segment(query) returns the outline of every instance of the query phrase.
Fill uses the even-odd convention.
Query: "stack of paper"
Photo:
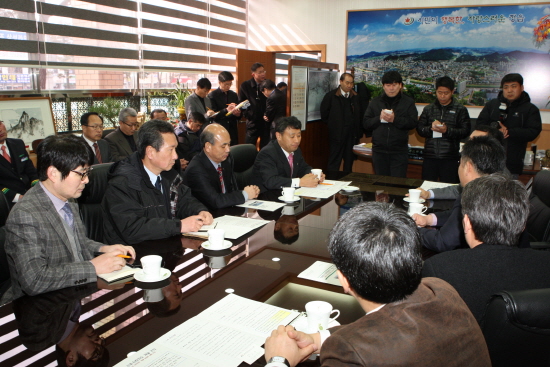
[[[257,228],[261,227],[270,222],[265,220],[255,219],[225,215],[214,219],[214,222],[210,225],[206,225],[202,226],[200,231],[183,233],[184,236],[203,238],[208,238],[207,230],[215,228],[225,230],[225,239],[236,239]]]
[[[442,188],[455,185],[457,184],[444,183],[440,182],[427,181],[426,179],[420,187],[425,190],[430,190],[436,188]]]
[[[363,143],[353,146],[354,151],[355,150],[365,153],[372,153],[372,143],[367,143],[369,144]]]
[[[117,271],[114,271],[110,273],[102,274],[98,274],[98,277],[104,280],[108,283],[110,283],[123,279],[133,276],[136,271],[141,270],[137,268],[132,268],[126,265],[121,269]]]
[[[315,263],[298,275],[298,278],[301,278],[315,281],[323,283],[341,286],[337,276],[337,267],[333,264],[321,261],[316,261]]]
[[[341,181],[325,180],[324,182],[320,183],[317,187],[313,188],[306,187],[302,187],[295,192],[295,195],[308,197],[321,198],[328,198],[333,195],[337,193],[345,187],[349,185],[352,181]]]

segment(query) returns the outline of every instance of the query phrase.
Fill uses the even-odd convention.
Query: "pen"
[[[332,185],[334,184],[324,183],[319,183],[319,185]]]
[[[105,252],[94,252],[94,255],[95,257],[105,254]],[[123,255],[119,254],[120,255],[116,255],[117,257],[126,258],[132,258],[132,257],[127,255]]]

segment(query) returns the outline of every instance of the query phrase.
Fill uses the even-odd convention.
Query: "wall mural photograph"
[[[535,5],[400,9],[396,10],[348,11],[347,46],[346,57],[348,69],[355,68],[356,82],[364,81],[376,97],[381,91],[380,78],[387,70],[397,70],[402,74],[407,91],[418,103],[432,103],[435,99],[433,88],[436,78],[446,75],[455,80],[457,87],[457,98],[465,105],[483,106],[485,102],[496,97],[500,89],[500,81],[507,73],[520,73],[524,78],[525,91],[529,93],[532,102],[541,109],[550,108],[550,42],[546,41],[550,33],[550,3]]]

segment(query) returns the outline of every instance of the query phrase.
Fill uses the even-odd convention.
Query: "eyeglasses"
[[[123,121],[119,121],[130,127],[131,128],[136,129],[138,128],[138,124],[137,123],[135,124],[129,124]]]
[[[83,125],[95,130],[103,130],[104,126],[102,125]]]
[[[81,180],[84,181],[90,174],[93,169],[91,166],[90,168],[89,168],[83,172],[80,172],[75,170],[71,170],[71,172],[73,172],[81,176]]]

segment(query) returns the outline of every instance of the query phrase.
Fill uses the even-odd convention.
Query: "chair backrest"
[[[529,234],[538,241],[550,241],[550,171],[544,170],[537,173],[533,181],[530,197],[530,209],[526,227]]]
[[[36,152],[38,145],[45,139],[37,139],[31,142],[32,149],[35,153]]]
[[[253,144],[238,144],[230,147],[230,151],[234,161],[234,171],[238,186],[241,191],[245,186],[251,185],[252,172],[254,163],[258,152],[256,148]]]
[[[8,217],[11,207],[6,197],[2,191],[0,191],[0,227],[4,226]]]
[[[89,182],[86,186],[81,196],[78,200],[80,209],[80,216],[86,228],[88,238],[92,239],[99,242],[103,242],[104,233],[103,228],[104,213],[101,204],[104,194],[107,188],[108,180],[107,176],[112,163],[106,163],[94,165],[89,177]]]
[[[542,289],[515,291],[504,291],[492,297],[489,302],[481,325],[487,344],[491,358],[493,367],[522,366],[528,366],[533,367],[550,365],[550,288]]]

